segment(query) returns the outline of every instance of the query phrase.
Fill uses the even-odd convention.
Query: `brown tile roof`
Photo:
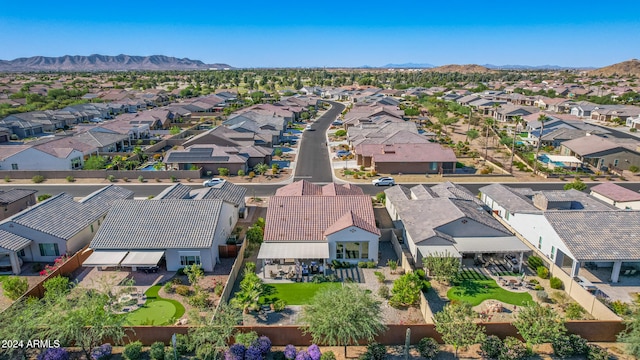
[[[266,217],[265,225],[264,241],[324,241],[326,232],[334,232],[349,226],[354,225],[362,229],[380,235],[379,231],[375,225],[375,219],[370,196],[364,195],[334,196],[276,196],[271,197]]]
[[[366,156],[372,156],[374,162],[378,163],[391,162],[456,162],[457,159],[454,153],[450,148],[446,148],[439,144],[430,143],[394,144],[388,144],[384,145],[376,144],[363,144],[360,151]]]
[[[591,191],[604,196],[612,200],[617,202],[640,201],[640,193],[627,189],[619,185],[612,183],[603,183],[598,185],[591,188]]]
[[[348,184],[339,184],[331,183],[324,186],[319,186],[305,180],[301,180],[280,188],[276,190],[276,196],[303,196],[312,195],[310,196],[319,195],[327,196],[350,195],[364,195],[363,191],[359,187]]]
[[[613,149],[623,149],[635,152],[640,142],[632,141],[626,142],[626,138],[624,142],[617,142],[601,137],[592,135],[562,142],[562,146],[563,146],[582,156],[586,156]]]

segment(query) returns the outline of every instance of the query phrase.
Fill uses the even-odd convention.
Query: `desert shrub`
[[[273,303],[273,307],[274,311],[279,312],[283,311],[286,307],[286,301],[282,299],[278,299]]]
[[[638,173],[640,171],[640,167],[639,167],[635,165],[631,165],[629,168],[629,172],[630,171],[633,173]]]
[[[374,261],[370,261],[366,262],[367,269],[368,268],[375,268],[377,267],[377,263]]]
[[[245,171],[243,169],[239,169],[241,170],[238,170],[237,174],[240,178],[241,177],[245,176]]]
[[[480,347],[481,353],[484,358],[494,359],[498,359],[504,350],[504,346],[502,340],[498,337],[494,335],[490,335],[485,338]]]
[[[252,345],[258,338],[258,334],[254,331],[250,331],[252,332],[241,333],[237,333],[235,336],[235,343],[238,344],[242,344],[248,347]]]
[[[214,288],[214,294],[217,296],[221,296],[224,290],[224,285],[221,283],[217,284],[216,284]]]
[[[217,169],[220,176],[228,176],[230,172],[228,168],[227,168],[222,167]]]
[[[35,183],[41,183],[45,181],[46,180],[44,176],[40,175],[36,175],[32,177],[32,182]]]
[[[37,196],[37,201],[39,202],[43,201],[52,197],[52,195],[50,194],[42,194]]]
[[[176,176],[172,176],[174,175],[170,176],[170,181],[172,182],[176,182],[177,180]]]
[[[384,283],[386,279],[386,277],[383,273],[379,271],[375,271],[374,274],[376,277],[379,283]]]
[[[72,176],[68,176],[65,178],[67,182],[75,182],[75,178]]]
[[[506,337],[503,342],[504,346],[504,350],[500,355],[498,359],[501,360],[520,360],[529,357],[529,351],[524,343],[518,339],[513,337]]]
[[[427,359],[432,359],[436,357],[439,351],[439,345],[436,340],[430,337],[424,337],[418,342],[417,348],[421,356]]]
[[[141,182],[145,182],[145,180],[144,176],[140,175],[139,177],[138,175],[138,181]]]
[[[386,299],[388,299],[390,295],[390,290],[388,286],[384,285],[381,285],[378,290],[378,294],[381,298]]]
[[[539,301],[543,302],[547,302],[549,301],[549,297],[548,293],[543,290],[538,290],[540,291],[536,291],[536,296]]]
[[[549,271],[546,267],[542,266],[538,266],[536,270],[539,277],[543,279],[547,279],[549,276]]]
[[[535,285],[539,284],[539,281],[536,279],[532,279],[528,281],[532,284],[536,284]]]
[[[250,179],[254,178],[256,175],[254,171],[250,171],[248,176],[249,176]]]
[[[123,177],[122,180],[124,182],[129,182],[129,181],[128,177]]]
[[[335,354],[331,351],[324,351],[326,352],[322,353],[320,360],[336,360],[336,358]]]
[[[307,352],[311,359],[312,360],[320,360],[322,354],[318,346],[319,345],[313,344],[308,347]]]
[[[37,360],[67,360],[71,357],[70,356],[66,349],[62,348],[47,348],[47,349],[37,356]]]
[[[157,182],[161,182],[161,179],[159,178],[155,178],[156,183]]]
[[[28,289],[28,283],[26,278],[19,277],[15,276],[11,276],[2,281],[2,286],[5,296],[12,300],[16,300],[25,293]]]
[[[629,304],[626,303],[619,300],[615,300],[609,304],[609,306],[614,313],[618,315],[626,315],[630,313],[631,312]]]
[[[556,277],[551,277],[550,280],[550,287],[553,289],[561,289],[563,288],[563,284],[562,280]]]
[[[357,173],[354,173],[353,176],[354,179],[359,179],[360,177],[361,176]]]
[[[493,167],[485,166],[485,167],[481,169],[480,173],[485,175],[493,173]]]
[[[142,352],[142,343],[139,341],[138,341],[127,344],[123,352],[124,358],[128,360],[138,360],[141,358]]]
[[[174,285],[179,285],[183,284],[182,279],[178,277],[176,277],[172,279],[171,282]]]
[[[335,131],[335,136],[339,137],[346,136],[347,133],[346,130],[342,129]]]
[[[571,334],[567,335],[560,336],[553,340],[552,345],[555,355],[562,358],[565,358],[578,355],[585,355],[589,349],[587,345],[587,340],[579,336],[580,335]]]
[[[588,344],[587,359],[590,360],[609,360],[611,357],[607,349],[594,344]]]
[[[295,359],[297,353],[296,349],[294,345],[289,344],[289,345],[286,346],[284,350],[284,356],[287,360],[291,360]]]
[[[191,291],[188,286],[184,285],[179,285],[177,286],[176,287],[176,293],[182,296],[189,296],[191,293]]]
[[[367,268],[367,262],[361,261],[362,262],[358,262],[357,265],[358,268]]]
[[[535,270],[537,270],[537,268],[544,265],[543,262],[543,261],[540,257],[534,256],[529,256],[527,260],[527,263],[530,269]]]
[[[535,290],[537,291],[544,290],[544,287],[543,286],[538,284],[538,285],[535,286],[534,289]]]
[[[207,292],[201,291],[197,291],[196,293],[189,297],[187,301],[189,305],[202,309],[206,308],[209,304],[209,297]]]
[[[116,180],[115,176],[113,175],[108,175],[107,178],[108,181],[111,182],[115,182]]]
[[[11,179],[9,175],[7,175],[4,177],[4,181],[8,183],[11,182]]]
[[[112,352],[112,345],[107,343],[100,346],[92,349],[90,355],[92,360],[98,360],[107,359],[111,356]]]
[[[159,341],[152,344],[149,351],[149,354],[152,360],[164,360],[165,348],[165,344]]]
[[[574,320],[582,318],[583,315],[585,311],[583,307],[578,304],[574,302],[568,304],[566,309],[565,310],[565,314],[568,319],[570,319]]]
[[[359,360],[384,360],[386,357],[386,348],[384,345],[380,344],[374,342],[369,344],[365,353],[360,356]]]

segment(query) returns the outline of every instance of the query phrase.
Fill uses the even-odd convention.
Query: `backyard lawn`
[[[323,283],[291,283],[265,284],[265,296],[259,300],[263,303],[271,303],[279,299],[281,299],[285,301],[287,305],[302,305],[309,304],[311,299],[322,289],[333,288],[337,288],[343,285],[339,282],[325,282]]]
[[[183,316],[185,311],[184,306],[175,300],[160,298],[158,292],[161,288],[160,284],[149,288],[145,293],[147,299],[144,307],[127,314],[127,322],[131,325],[167,325],[172,323]]]
[[[474,271],[467,271],[463,271],[453,287],[447,293],[447,297],[451,300],[455,300],[467,302],[474,306],[478,305],[484,301],[492,299],[500,301],[508,304],[521,306],[533,300],[530,294],[526,292],[511,292],[499,286],[496,281]]]

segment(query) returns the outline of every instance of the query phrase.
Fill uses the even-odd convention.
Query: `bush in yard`
[[[138,175],[138,181],[141,182],[145,182],[145,180],[144,176],[140,175],[139,177]]]
[[[546,302],[545,303],[549,301],[549,296],[547,292],[543,290],[538,290],[540,291],[536,291],[536,298],[542,302]]]
[[[291,360],[295,359],[297,353],[296,349],[294,345],[289,344],[289,345],[286,346],[284,350],[284,355],[287,360]]]
[[[4,181],[8,183],[11,182],[11,179],[9,175],[7,175],[4,177]]]
[[[427,359],[431,359],[435,358],[439,351],[439,345],[435,339],[428,337],[423,337],[419,342],[417,348],[421,356]]]
[[[540,257],[534,256],[529,256],[527,260],[528,266],[533,270],[537,270],[537,268],[544,265],[542,260]]]
[[[585,311],[583,307],[578,304],[574,302],[573,302],[569,304],[565,310],[565,314],[568,319],[577,320],[577,319],[581,319]]]
[[[11,276],[2,281],[2,286],[5,296],[12,300],[16,300],[25,293],[28,289],[28,284],[27,279],[15,276]]]
[[[40,175],[36,175],[32,177],[32,182],[35,183],[41,183],[45,181],[46,180],[44,176]]]
[[[565,358],[578,355],[583,355],[587,353],[588,349],[587,340],[575,334],[571,334],[557,337],[552,343],[553,350],[555,355],[562,358]]]
[[[241,333],[237,333],[235,336],[235,343],[238,344],[242,344],[246,346],[247,348],[249,347],[256,342],[258,338],[258,334],[254,331],[250,331],[252,332]]]
[[[273,309],[275,312],[279,312],[283,311],[286,307],[286,303],[285,300],[281,299],[277,299],[273,304]]]
[[[165,344],[161,342],[154,342],[151,346],[149,352],[149,354],[152,360],[164,360],[165,348]]]
[[[246,347],[242,344],[237,343],[231,346],[230,346],[228,350],[226,350],[224,356],[224,360],[241,360],[245,359]]]
[[[254,345],[248,347],[245,353],[245,360],[262,360],[265,358],[264,357],[260,349],[256,346],[252,346]]]
[[[386,277],[383,273],[379,271],[375,271],[374,274],[376,277],[379,283],[384,283],[386,279]]]
[[[112,353],[112,345],[107,343],[100,346],[92,349],[91,354],[91,359],[94,360],[99,360],[106,359],[110,357]]]
[[[346,130],[342,129],[335,131],[335,136],[339,137],[346,136],[347,133]]]
[[[313,344],[308,347],[307,352],[311,359],[312,360],[320,360],[322,354],[319,348],[316,344]]]
[[[37,356],[37,360],[67,360],[71,357],[70,356],[66,349],[62,348],[47,348],[46,350]]]
[[[238,170],[237,174],[240,178],[241,177],[245,176],[245,171],[243,169],[239,169],[241,170]]]
[[[331,351],[327,351],[323,353],[322,354],[320,360],[336,360],[336,358],[335,354]]]
[[[504,349],[498,360],[520,360],[529,357],[529,351],[524,343],[518,339],[513,337],[506,337],[503,343],[504,345]]]
[[[588,348],[587,357],[588,360],[609,360],[611,357],[607,349],[594,344],[587,344]]]
[[[222,167],[217,169],[220,176],[228,176],[230,171],[228,170],[230,169]]]
[[[37,201],[39,202],[43,201],[52,197],[52,195],[50,194],[42,194],[37,196]]]
[[[182,296],[186,296],[190,295],[191,291],[189,287],[185,285],[179,285],[177,286],[176,287],[176,293]]]
[[[142,343],[139,341],[135,341],[137,342],[130,343],[126,345],[123,354],[126,360],[137,360],[141,358],[142,352]]]
[[[271,351],[272,343],[270,339],[266,336],[260,336],[253,345],[258,347],[263,355],[265,356]]]
[[[107,178],[108,181],[111,182],[115,182],[116,180],[115,176],[113,175],[108,175]]]
[[[381,204],[385,202],[386,196],[386,194],[384,192],[380,192],[376,194],[376,201]]]
[[[75,182],[75,178],[72,176],[67,176],[66,179],[67,182]]]
[[[630,309],[629,304],[626,303],[619,300],[615,300],[609,304],[609,306],[614,313],[618,315],[626,315],[630,313]]]
[[[481,353],[484,358],[494,359],[498,359],[504,350],[504,345],[501,339],[494,335],[488,335],[482,343],[480,347]]]
[[[550,285],[552,289],[562,289],[563,287],[563,281],[556,277],[551,277],[550,280]]]
[[[309,355],[306,350],[301,350],[301,351],[297,353],[295,360],[311,360],[310,356]]]
[[[273,351],[271,354],[270,359],[273,360],[286,360],[283,351]]]
[[[547,279],[549,276],[549,271],[546,267],[542,266],[539,266],[536,270],[538,276],[543,279]]]
[[[386,357],[386,348],[384,345],[380,344],[374,342],[368,345],[365,353],[359,357],[360,360],[384,360]]]

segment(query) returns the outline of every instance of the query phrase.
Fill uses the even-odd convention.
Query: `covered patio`
[[[140,267],[156,267],[164,255],[164,251],[153,250],[145,251],[127,251],[115,250],[111,251],[103,250],[99,250],[93,252],[84,262],[82,265],[88,267],[96,267],[100,270],[112,267],[131,267],[134,272]]]
[[[317,243],[266,242],[261,245],[258,255],[256,259],[261,260],[262,276],[265,279],[295,280],[300,281],[302,277],[317,274],[326,275],[327,261],[329,257],[329,246],[327,242]]]

